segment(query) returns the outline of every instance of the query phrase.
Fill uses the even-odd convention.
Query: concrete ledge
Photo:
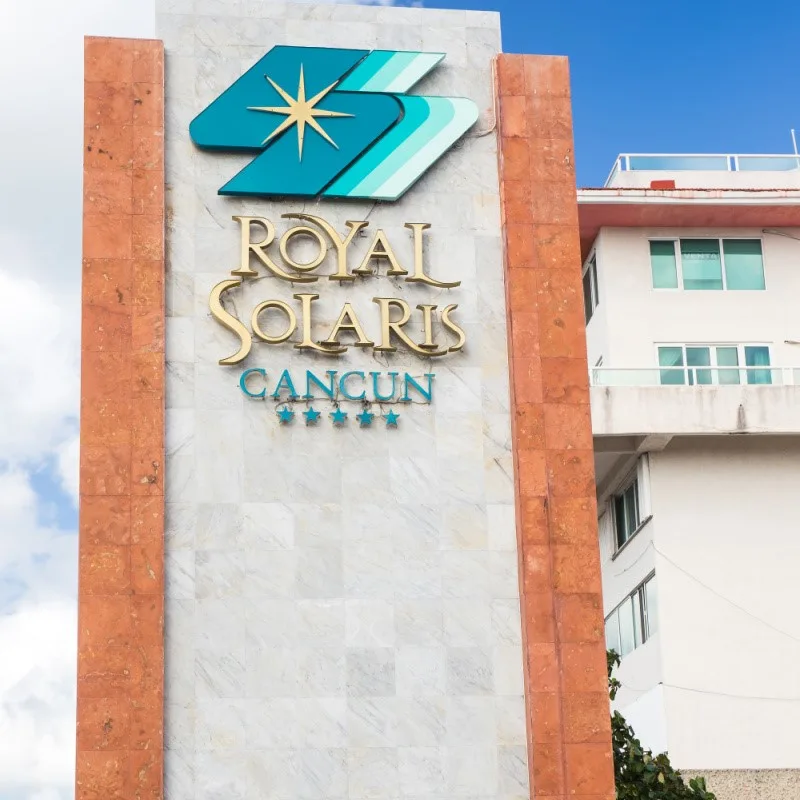
[[[595,437],[610,436],[767,434],[800,434],[800,386],[761,386],[736,385],[732,386],[667,386],[645,387],[615,386],[591,388],[592,429]]]

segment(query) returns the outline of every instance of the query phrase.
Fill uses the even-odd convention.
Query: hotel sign
[[[190,123],[190,134],[195,145],[203,149],[252,153],[257,156],[218,191],[224,195],[245,196],[353,198],[394,201],[402,196],[478,119],[477,105],[465,98],[414,96],[406,93],[445,58],[441,53],[275,46]]]
[[[406,93],[444,59],[443,53],[406,52],[275,46],[190,123],[190,134],[195,145],[203,149],[254,153],[256,158],[218,190],[220,195],[344,199],[396,200],[477,121],[476,104],[464,98],[414,96]],[[406,253],[381,228],[373,229],[368,220],[348,220],[343,231],[322,217],[307,213],[284,213],[279,223],[261,216],[232,216],[240,229],[239,265],[210,291],[209,306],[214,319],[238,338],[238,350],[220,359],[220,365],[238,365],[248,359],[254,340],[281,347],[291,339],[296,350],[336,357],[352,346],[380,353],[394,353],[400,346],[425,359],[462,351],[467,337],[455,317],[458,304],[437,302],[410,304],[404,298],[373,296],[379,325],[365,325],[367,310],[344,301],[336,317],[325,321],[326,338],[314,340],[311,333],[317,319],[320,281],[337,281],[346,287],[358,279],[384,277],[444,290],[460,286],[460,282],[434,279],[425,262],[425,238],[430,223],[407,222]],[[362,401],[361,427],[370,423],[369,403],[411,402],[410,390],[423,402],[431,403],[433,375],[326,371],[325,378],[306,370],[304,395],[294,387],[299,378],[284,369],[277,381],[262,368],[250,368],[241,375],[240,388],[247,397],[286,403],[329,399],[336,407],[335,425],[342,422],[339,400]],[[267,297],[245,311],[239,303],[225,302],[246,281],[266,275],[297,286],[290,300]],[[295,414],[288,408],[277,411],[282,423],[290,422]],[[395,426],[398,415],[391,413],[388,424]],[[314,423],[319,415],[314,411],[306,424]]]

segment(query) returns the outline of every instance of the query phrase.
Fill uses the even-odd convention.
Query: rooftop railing
[[[785,171],[800,170],[800,155],[732,154],[620,154],[617,159],[605,183],[605,187],[609,186],[618,172],[635,171],[723,171],[730,172],[769,171]]]
[[[596,367],[590,369],[590,384],[594,386],[607,387],[618,386],[641,387],[670,386],[721,386],[740,385],[763,386],[800,386],[800,367],[765,367],[680,367],[624,368]]]

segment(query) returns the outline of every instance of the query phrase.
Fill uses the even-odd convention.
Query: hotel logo
[[[416,96],[405,94],[444,59],[443,53],[275,46],[194,119],[189,128],[192,141],[201,149],[258,154],[249,164],[218,190],[221,195],[248,196],[349,198],[391,201],[399,199],[478,119],[477,105],[465,98]]]

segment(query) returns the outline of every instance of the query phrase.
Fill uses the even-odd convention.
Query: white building
[[[705,774],[720,800],[800,798],[800,269],[800,160],[793,156],[724,156],[620,156],[604,188],[579,190],[591,388],[606,623],[608,644],[624,656],[617,674],[623,685],[616,704],[648,747],[667,751],[677,769]]]

